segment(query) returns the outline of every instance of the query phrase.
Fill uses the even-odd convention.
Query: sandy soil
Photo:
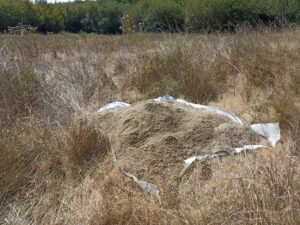
[[[229,154],[233,154],[233,148],[242,146],[246,144],[254,144],[261,143],[262,139],[257,135],[251,131],[249,127],[240,125],[232,122],[229,118],[203,110],[196,109],[171,103],[157,103],[152,100],[148,100],[139,102],[126,109],[120,110],[113,110],[99,115],[98,124],[111,140],[112,148],[117,157],[118,162],[124,166],[124,170],[129,171],[140,179],[155,183],[175,182],[184,167],[184,160],[192,156],[210,153],[216,153],[221,151]]]

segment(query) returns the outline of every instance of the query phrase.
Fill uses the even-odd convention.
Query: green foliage
[[[34,12],[32,5],[29,1],[17,0],[13,1],[9,0],[0,0],[0,31],[2,31],[8,27],[11,26],[16,26],[20,24],[29,25],[29,24],[34,25],[38,24],[37,23],[37,18]]]
[[[97,2],[91,2],[71,3],[65,4],[62,8],[64,16],[64,20],[65,30],[69,32],[73,32],[77,33],[83,31],[88,33],[93,32],[107,34],[113,34],[120,33],[121,20],[122,12],[121,5],[115,1],[99,1]]]
[[[129,14],[133,21],[134,25],[143,24],[145,30],[153,32],[154,31],[175,31],[182,30],[184,23],[184,10],[179,5],[172,1],[168,0],[164,1],[156,0],[142,0],[137,3],[133,9]]]
[[[114,34],[121,33],[120,27],[121,25],[120,20],[122,15],[122,11],[120,6],[117,2],[113,1],[99,1],[96,6],[96,7],[91,9],[86,17],[82,20],[83,30],[87,32],[93,32],[105,34]]]
[[[246,0],[206,0],[200,1],[196,0],[192,0],[187,4],[186,11],[186,23],[189,28],[193,31],[208,30],[214,30],[233,29],[235,26],[244,22],[250,22],[254,17],[255,11],[250,1]]]
[[[95,3],[93,1],[93,4],[89,3],[90,4],[83,4],[79,3],[73,4],[65,4],[63,8],[64,22],[65,30],[69,32],[77,33],[83,31],[83,26],[82,22],[87,16],[89,14],[90,8],[94,7]]]
[[[257,10],[257,14],[259,15],[263,15],[265,17],[270,18],[275,22],[285,23],[288,22],[299,22],[300,16],[299,12],[300,6],[300,1],[298,0],[268,0],[262,1],[256,0],[252,0],[253,5],[255,5]]]
[[[13,27],[22,24],[37,27],[39,31],[44,33],[65,31],[77,33],[82,32],[92,32],[106,34],[117,34],[122,32],[121,25],[124,32],[142,31],[155,32],[173,32],[186,30],[194,32],[204,31],[227,30],[233,31],[238,26],[245,23],[252,26],[257,26],[257,24],[273,25],[280,26],[292,23],[298,23],[300,20],[300,0],[187,0],[108,0],[86,1],[76,1],[68,3],[48,4],[43,0],[36,4],[34,4],[28,0],[0,0],[0,32],[6,30],[9,26]]]
[[[52,6],[45,4],[39,4],[35,7],[39,20],[38,31],[45,33],[48,32],[52,32],[56,33],[64,30],[64,19],[62,14],[60,10],[57,6]]]

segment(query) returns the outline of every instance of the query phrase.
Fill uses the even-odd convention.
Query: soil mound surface
[[[163,103],[158,103],[152,100],[148,100],[139,102],[125,109],[108,111],[99,115],[98,123],[101,128],[110,138],[113,150],[119,162],[124,166],[124,170],[128,171],[142,180],[158,184],[175,181],[185,166],[183,161],[192,156],[210,153],[217,153],[221,151],[229,154],[233,153],[234,148],[246,145],[259,143],[263,140],[248,127],[237,124],[225,116],[210,112],[176,104],[171,102]]]

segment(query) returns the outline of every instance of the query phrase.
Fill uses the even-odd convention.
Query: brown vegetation
[[[61,34],[44,36],[32,34],[23,37],[0,35],[0,224],[89,224],[93,225],[138,224],[286,224],[296,225],[300,223],[300,176],[299,172],[300,92],[299,62],[300,58],[300,33],[298,29],[271,30],[266,29],[258,31],[245,30],[232,34],[187,35],[167,34],[138,34],[118,36],[80,35]],[[109,138],[96,123],[99,118],[94,112],[101,106],[115,100],[133,102],[166,94],[200,103],[207,103],[225,108],[236,113],[248,123],[257,122],[280,122],[283,131],[281,143],[274,149],[241,156],[213,160],[205,164],[197,163],[189,177],[182,181],[178,193],[179,203],[174,206],[156,200],[125,176],[120,165],[111,163],[111,144]]]

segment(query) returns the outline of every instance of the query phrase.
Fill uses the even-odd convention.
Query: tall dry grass
[[[258,31],[242,30],[234,34],[185,35],[171,34],[137,34],[120,36],[80,35],[61,34],[57,35],[0,36],[0,224],[106,224],[292,224],[299,224],[299,144],[300,118],[299,87],[300,33],[298,29],[270,30],[266,28]],[[169,94],[196,102],[212,104],[219,104],[230,102],[228,110],[238,112],[248,122],[280,121],[284,137],[277,149],[244,156],[213,161],[206,165],[198,164],[190,177],[180,183],[177,206],[169,207],[166,202],[161,203],[143,191],[128,178],[111,161],[109,139],[94,125],[94,112],[103,104],[116,100],[131,102]],[[204,178],[206,168],[210,172],[211,178]]]

